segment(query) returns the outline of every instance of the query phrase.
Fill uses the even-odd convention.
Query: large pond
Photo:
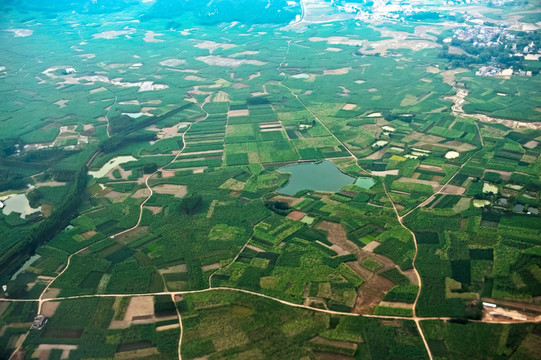
[[[278,193],[288,195],[293,195],[302,190],[307,189],[316,191],[333,192],[338,192],[344,186],[352,184],[355,178],[341,172],[335,164],[328,160],[317,163],[303,163],[285,166],[279,169],[280,172],[292,174],[287,185],[278,191]]]
[[[124,163],[132,161],[136,161],[137,159],[132,156],[119,156],[112,159],[108,162],[100,169],[96,171],[90,171],[87,173],[95,178],[99,178],[103,177],[116,166]]]
[[[2,210],[3,214],[8,215],[12,212],[21,213],[20,217],[24,219],[28,215],[41,210],[41,207],[36,208],[32,208],[29,203],[28,198],[27,200],[26,194],[22,193],[20,194],[10,195],[9,197],[1,199],[3,202],[3,206]]]
[[[31,256],[19,269],[16,273],[15,272],[11,278],[11,280],[15,280],[17,276],[33,264],[36,260],[40,258],[41,256],[37,254]]]

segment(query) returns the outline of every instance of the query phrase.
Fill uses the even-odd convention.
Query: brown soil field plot
[[[156,326],[156,331],[163,331],[178,328],[179,326],[179,324],[171,324],[169,325],[165,325],[157,327]]]
[[[208,49],[211,54],[216,50],[221,48],[225,50],[238,46],[234,44],[222,43],[218,43],[213,41],[207,40],[205,40],[194,45],[194,47],[202,49]]]
[[[503,180],[508,180],[512,174],[512,172],[508,171],[504,171],[492,169],[485,169],[484,172],[484,174],[488,172],[492,172],[500,174]]]
[[[58,349],[63,351],[60,357],[61,360],[65,360],[69,358],[70,351],[78,349],[78,345],[58,344],[40,344],[37,348],[32,355],[32,358],[39,358],[39,360],[46,360],[49,358],[51,350]]]
[[[106,194],[103,196],[109,199],[114,200],[121,197],[123,195],[124,195],[123,193],[119,192],[112,190],[114,191],[110,191]]]
[[[172,266],[157,270],[162,274],[172,273],[183,272],[187,272],[187,265],[185,264],[181,264],[173,266]]]
[[[277,195],[270,199],[272,201],[278,202],[282,202],[286,203],[291,207],[292,207],[304,200],[304,198],[298,198],[282,195]]]
[[[41,213],[43,217],[48,218],[52,213],[52,209],[53,209],[52,205],[46,204],[42,204],[41,207]]]
[[[444,173],[444,171],[440,166],[428,165],[424,164],[420,164],[418,168],[424,170],[436,172],[439,172]]]
[[[48,288],[43,296],[44,299],[49,299],[56,298],[60,292],[62,290],[58,288]]]
[[[130,360],[140,358],[148,359],[151,358],[155,358],[159,353],[158,349],[155,347],[150,347],[152,348],[139,349],[135,350],[125,351],[115,353],[114,358],[114,360]]]
[[[131,242],[149,233],[149,226],[139,226],[139,227],[123,233],[119,235],[115,236],[115,240],[116,240],[124,244],[130,243]]]
[[[259,124],[259,128],[262,129],[278,127],[282,127],[282,124],[279,122],[275,122],[277,123],[261,123]]]
[[[462,195],[465,193],[466,189],[463,187],[452,185],[448,184],[443,188],[441,192],[442,194],[457,195]]]
[[[187,186],[183,185],[163,184],[165,185],[159,185],[155,187],[152,188],[153,191],[160,194],[168,194],[173,195],[176,197],[180,198],[184,197],[187,193]]]
[[[163,170],[161,171],[162,177],[163,178],[170,178],[175,176],[175,171],[173,170]]]
[[[249,116],[249,110],[247,109],[243,109],[241,110],[229,110],[228,113],[228,117],[236,117],[245,116]]]
[[[9,307],[10,303],[8,302],[0,302],[0,316],[2,316],[6,309]],[[2,336],[1,334],[0,336]]]
[[[367,245],[363,247],[363,250],[367,252],[373,252],[375,248],[377,248],[381,243],[375,240],[373,240]]]
[[[357,106],[356,104],[352,104],[348,103],[349,104],[346,104],[340,109],[345,110],[354,110]]]
[[[402,302],[397,302],[381,301],[379,305],[381,306],[398,308],[407,309],[413,309],[413,304],[406,303]]]
[[[325,69],[323,73],[325,74],[323,75],[343,75],[348,73],[351,69],[351,67],[342,67],[344,68],[332,69]]]
[[[333,347],[342,348],[355,351],[356,350],[358,345],[356,343],[344,341],[336,340],[331,340],[323,338],[319,336],[317,336],[309,341],[321,344],[329,345]]]
[[[383,148],[379,150],[366,157],[362,158],[364,159],[368,159],[375,160],[380,159],[384,156],[387,151],[387,148]]]
[[[160,206],[145,206],[144,208],[149,210],[155,215],[161,213],[161,212],[163,208]]]
[[[131,197],[136,198],[147,198],[150,193],[150,191],[146,188],[145,188],[137,190],[133,195],[132,193]]]
[[[45,302],[43,305],[41,314],[47,317],[52,317],[55,313],[57,309],[60,304],[60,301],[48,301],[50,302]]]
[[[231,86],[234,89],[238,89],[245,88],[249,87],[249,85],[242,83],[236,83]]]
[[[210,264],[202,266],[201,267],[201,268],[203,272],[211,270],[219,269],[221,267],[220,264],[221,263],[212,263],[214,264]]]
[[[415,183],[427,185],[432,186],[434,192],[438,191],[441,187],[441,185],[439,183],[432,181],[416,179],[402,177],[397,180],[398,182],[411,183]]]
[[[298,211],[292,211],[286,216],[289,218],[294,220],[299,221],[306,216],[306,213]]]
[[[252,250],[259,252],[264,252],[266,251],[253,245],[248,244],[246,247]]]
[[[135,320],[138,323],[150,323],[155,321],[154,312],[154,300],[153,296],[137,296],[131,298],[123,320],[112,320],[109,328],[114,329],[120,329],[129,327]]]
[[[318,227],[327,231],[327,239],[347,252],[355,255],[358,261],[352,261],[345,263],[364,280],[363,284],[359,287],[354,312],[357,313],[372,313],[375,308],[383,298],[383,296],[395,286],[393,282],[379,275],[380,272],[397,267],[392,260],[382,255],[376,255],[368,251],[361,249],[354,243],[347,238],[346,232],[341,224],[327,221],[322,221]],[[378,270],[374,273],[360,265],[359,261],[361,261],[369,257],[382,265],[382,268]]]

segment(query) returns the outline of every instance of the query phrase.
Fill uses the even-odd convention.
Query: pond
[[[355,185],[362,188],[366,189],[370,189],[375,183],[375,181],[371,178],[364,177],[360,177],[355,181]]]
[[[498,194],[498,187],[489,183],[485,182],[483,185],[483,193],[489,193]]]
[[[458,152],[454,151],[450,151],[446,153],[445,156],[446,159],[454,159],[460,156],[460,154]]]
[[[124,163],[132,161],[136,161],[137,159],[132,156],[119,156],[112,159],[103,166],[100,170],[96,171],[89,171],[88,174],[95,178],[99,178],[103,177],[116,166]]]
[[[20,217],[24,219],[28,215],[40,211],[41,207],[36,208],[32,208],[29,203],[28,198],[27,200],[26,194],[22,193],[20,194],[11,195],[4,200],[3,200],[3,208],[2,210],[3,214],[8,215],[12,212],[21,213]]]
[[[287,185],[278,191],[278,193],[288,195],[293,195],[302,190],[307,189],[316,191],[333,192],[338,192],[342,187],[353,183],[354,178],[341,172],[335,164],[328,160],[317,163],[302,163],[285,166],[279,169],[280,172],[292,174]]]
[[[36,254],[32,256],[17,270],[19,271],[15,272],[11,278],[11,280],[15,280],[17,276],[29,267],[38,259],[42,256],[38,255],[40,254]]]

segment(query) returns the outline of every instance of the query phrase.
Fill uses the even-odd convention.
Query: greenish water
[[[329,161],[324,161],[317,163],[303,163],[286,166],[278,169],[280,172],[292,174],[287,185],[278,191],[278,193],[289,195],[293,195],[304,189],[310,189],[315,191],[338,192],[342,187],[353,183],[354,178],[341,172],[333,162]]]
[[[367,189],[371,188],[375,183],[375,181],[371,178],[360,177],[355,181],[355,185],[362,188]]]
[[[19,194],[11,195],[3,202],[4,207],[3,207],[2,211],[4,215],[8,215],[12,212],[21,213],[20,217],[24,219],[28,215],[41,210],[41,207],[36,208],[32,208],[29,203],[29,201],[24,193]]]
[[[18,275],[32,265],[35,261],[41,257],[40,255],[36,254],[32,256],[19,268],[19,269],[16,273],[15,272],[11,278],[11,280],[15,280]]]

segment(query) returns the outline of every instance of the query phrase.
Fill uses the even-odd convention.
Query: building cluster
[[[494,76],[498,76],[502,75],[502,69],[499,67],[494,65],[490,65],[488,66],[483,66],[476,71],[476,76],[490,77]],[[512,68],[511,70],[511,74],[508,75],[512,75]]]
[[[475,76],[490,77],[509,77],[513,75],[520,76],[532,77],[533,75],[532,71],[515,70],[511,67],[506,69],[503,69],[495,65],[489,65],[487,66],[483,66],[479,68],[476,72]]]
[[[475,25],[464,28],[456,29],[453,36],[462,41],[472,42],[475,47],[491,47],[503,44],[502,40],[514,40],[515,35],[510,34],[506,28],[502,27],[496,27],[480,25]]]

